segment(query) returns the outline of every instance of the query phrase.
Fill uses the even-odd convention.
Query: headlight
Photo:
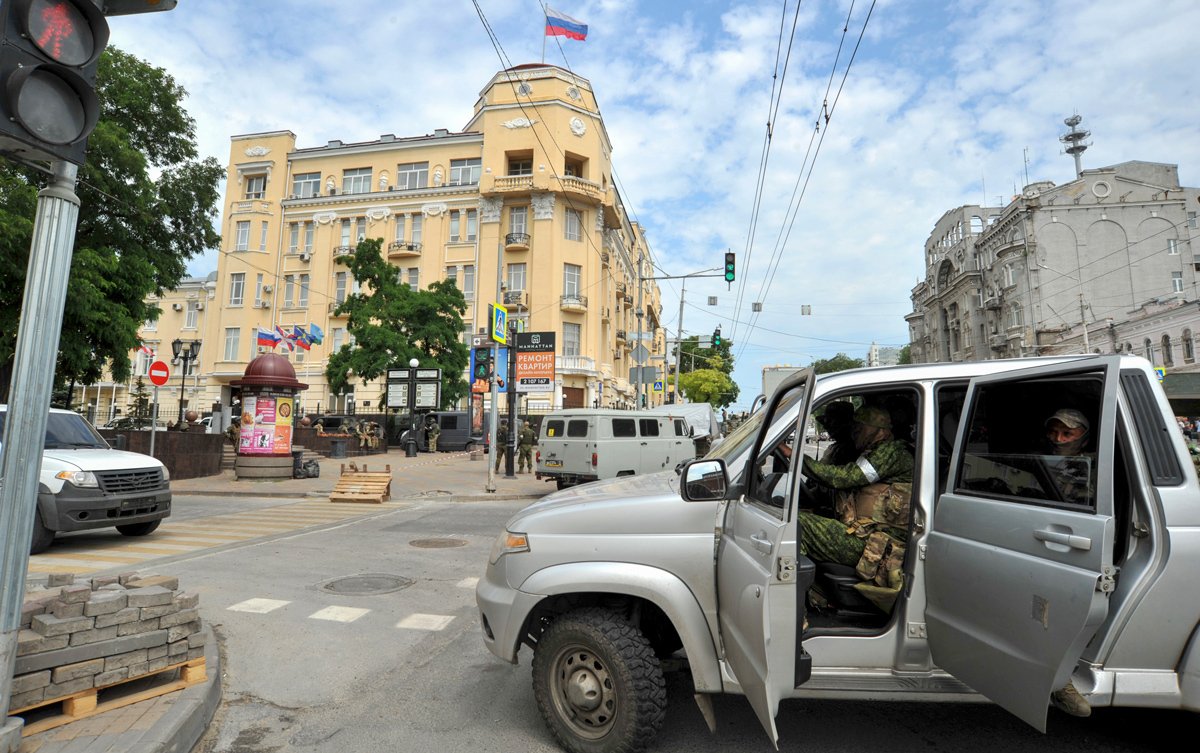
[[[494,564],[502,555],[511,553],[528,552],[530,549],[526,534],[504,531],[496,540],[492,548],[489,559],[489,564]]]
[[[168,470],[166,466],[164,465],[161,470],[162,472],[162,478],[164,482],[170,481],[170,475]]]
[[[98,488],[98,481],[94,473],[86,471],[63,471],[56,474],[56,478],[62,480],[67,481],[78,487],[85,487]]]

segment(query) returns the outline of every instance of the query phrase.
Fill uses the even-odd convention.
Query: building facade
[[[1133,161],[1081,172],[1076,180],[1060,186],[1048,181],[1030,184],[1005,207],[963,206],[945,213],[935,226],[925,247],[926,277],[912,289],[913,311],[907,317],[913,362],[972,360],[1078,352],[1146,352],[1145,337],[1130,340],[1151,311],[1160,323],[1163,308],[1191,311],[1183,302],[1200,300],[1197,289],[1200,261],[1192,242],[1196,234],[1199,189],[1181,187],[1176,165]],[[1195,346],[1182,341],[1200,330],[1181,321],[1164,326],[1180,362]],[[1162,358],[1163,337],[1153,337],[1152,362]]]
[[[324,372],[329,355],[352,341],[337,306],[358,287],[339,257],[352,253],[360,239],[377,238],[400,279],[419,290],[435,280],[452,278],[467,297],[463,342],[487,331],[489,302],[501,302],[525,330],[556,333],[556,382],[552,393],[530,393],[525,407],[633,407],[638,403],[635,355],[640,331],[645,364],[663,363],[666,346],[659,289],[652,279],[652,255],[642,228],[629,218],[612,178],[611,145],[589,81],[553,65],[525,65],[497,73],[484,88],[464,129],[412,137],[382,136],[375,141],[301,147],[291,130],[232,136],[222,221],[218,269],[208,288],[210,315],[196,326],[196,337],[202,340],[197,390],[184,398],[208,409],[213,403],[230,404],[235,392],[231,385],[259,353],[257,331],[318,325],[325,339],[310,350],[277,348],[293,362],[299,379],[311,386],[301,397],[303,412],[379,412],[383,384],[350,379],[352,392],[331,393]],[[643,384],[646,405],[660,405],[664,395]],[[162,340],[159,330],[143,329],[143,341]],[[175,312],[165,307],[159,329]]]

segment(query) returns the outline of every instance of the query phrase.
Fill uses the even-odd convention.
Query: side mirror
[[[724,459],[699,459],[685,463],[681,470],[680,495],[686,501],[708,501],[725,499],[729,488],[729,484]]]

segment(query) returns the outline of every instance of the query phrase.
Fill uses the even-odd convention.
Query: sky
[[[841,353],[864,359],[870,344],[904,346],[913,285],[925,277],[924,246],[942,213],[965,204],[1004,204],[1028,182],[1073,180],[1075,167],[1059,141],[1066,117],[1079,113],[1093,143],[1082,157],[1084,169],[1137,160],[1178,164],[1183,185],[1199,186],[1200,4],[1192,0],[946,0],[760,0],[752,3],[705,0],[558,0],[551,7],[589,25],[586,42],[543,37],[542,5],[533,0],[218,0],[180,0],[175,11],[110,18],[111,44],[168,70],[189,93],[185,104],[197,124],[199,150],[226,165],[231,135],[286,129],[297,134],[299,147],[462,129],[483,86],[502,68],[543,59],[590,79],[613,145],[614,175],[630,215],[645,227],[660,275],[683,275],[722,266],[726,250],[737,253],[738,281],[688,279],[681,333],[708,338],[717,325],[732,343],[742,408],[759,393],[763,365],[803,365]],[[663,321],[673,339],[679,327],[680,280],[662,280]],[[217,268],[216,250],[189,263],[190,273],[203,276]],[[479,10],[499,41],[499,53],[490,41]]]

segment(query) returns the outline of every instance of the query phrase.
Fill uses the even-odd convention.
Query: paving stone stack
[[[115,576],[100,576],[77,582],[71,574],[51,574],[45,587],[28,587],[23,601],[10,710],[137,678],[204,655],[204,636],[198,611],[198,595],[178,590],[178,578],[162,576],[141,576],[132,573]]]

